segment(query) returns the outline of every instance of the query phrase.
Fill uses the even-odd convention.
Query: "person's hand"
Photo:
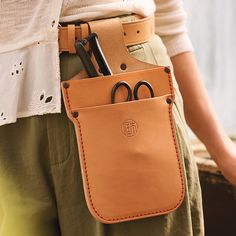
[[[225,148],[224,151],[219,152],[212,155],[213,158],[216,162],[220,170],[226,179],[231,182],[235,187],[236,185],[236,145],[230,140],[228,140]]]
[[[201,74],[198,67],[194,53],[190,52],[186,52],[170,57],[173,64],[175,77],[177,81],[183,99],[184,107],[184,112],[187,123],[192,130],[206,147],[211,157],[215,160],[224,176],[234,185],[236,186],[236,147],[226,134],[215,113],[206,88],[201,78]]]

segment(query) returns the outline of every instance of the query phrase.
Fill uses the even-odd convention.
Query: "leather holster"
[[[81,79],[81,76],[77,76],[70,80],[62,83],[62,91],[68,117],[73,121],[76,132],[85,196],[88,207],[92,215],[101,222],[108,223],[113,223],[166,214],[178,208],[184,197],[184,184],[183,171],[172,111],[174,96],[170,68],[141,62],[130,55],[124,42],[124,34],[121,23],[118,18],[88,22],[91,32],[97,33],[103,52],[114,75]],[[140,80],[147,80],[154,89],[155,97],[149,99],[149,93],[145,88],[141,88],[139,93],[142,99],[123,102],[127,96],[126,90],[121,88],[116,98],[117,103],[111,105],[111,92],[113,85],[120,81],[127,81],[133,90],[135,85]]]

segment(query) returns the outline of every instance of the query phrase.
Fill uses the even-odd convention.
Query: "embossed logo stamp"
[[[121,129],[124,135],[128,137],[132,137],[133,136],[137,133],[138,127],[137,123],[133,120],[132,119],[129,119],[125,120],[122,124],[122,125]]]

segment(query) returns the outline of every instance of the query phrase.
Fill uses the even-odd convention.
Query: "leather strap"
[[[106,60],[113,74],[117,74],[130,72],[140,70],[149,69],[157,66],[149,63],[142,62],[130,55],[127,49],[125,42],[125,37],[123,37],[123,29],[122,24],[119,18],[113,18],[111,19],[106,19],[98,21],[94,21],[88,22],[91,32],[96,32],[98,36],[99,42],[102,50],[106,58]],[[99,70],[93,56],[92,55],[92,61],[98,72]]]
[[[154,28],[154,17],[152,16],[140,19],[140,16],[135,16],[136,20],[131,22],[122,22],[123,30],[125,45],[128,46],[134,45],[146,42],[147,41],[153,36],[155,31]],[[64,52],[75,53],[75,49],[74,46],[75,40],[84,38],[89,35],[89,28],[87,23],[83,23],[79,25],[81,26],[76,26],[73,24],[68,24],[68,26],[67,27],[63,27],[59,26],[59,46],[60,52]],[[100,20],[95,21],[99,23]]]
[[[75,53],[76,51],[74,46],[75,42],[75,25],[68,25],[67,30],[68,28],[68,34],[67,32],[68,39],[67,37],[68,43],[68,49],[69,53]]]

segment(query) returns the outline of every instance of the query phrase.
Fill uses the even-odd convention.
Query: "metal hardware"
[[[72,116],[75,118],[76,118],[80,115],[79,114],[77,111],[73,111],[75,112],[72,112]]]
[[[170,69],[167,67],[165,67],[164,70],[167,74],[170,73]]]
[[[123,86],[127,89],[128,95],[126,101],[131,101],[132,99],[132,89],[130,85],[125,81],[118,81],[113,87],[111,93],[111,100],[113,105],[115,102],[115,97],[117,89],[121,86]],[[135,85],[134,90],[134,96],[135,100],[139,100],[138,93],[138,89],[139,91],[140,86],[144,85],[149,89],[151,97],[153,98],[155,96],[154,91],[152,86],[149,82],[145,80],[141,80]]]
[[[93,51],[94,56],[102,74],[105,75],[109,75],[113,74],[109,66],[103,53],[100,45],[98,39],[98,35],[95,33],[91,33],[89,36],[81,40],[77,40],[75,44],[75,46],[77,54],[80,58],[87,72],[89,77],[95,77],[99,76],[92,62],[90,54],[87,52],[84,46],[88,44],[89,43],[92,53]]]
[[[167,104],[171,104],[172,103],[172,99],[168,97],[166,100]]]
[[[71,86],[70,85],[68,82],[64,82],[63,85],[64,88],[67,89]]]
[[[140,86],[145,85],[149,90],[151,97],[152,97],[156,96],[154,95],[154,91],[151,84],[147,81],[146,80],[142,80],[140,81],[135,85],[134,90],[134,96],[135,100],[139,100],[138,93],[138,89],[139,91]]]
[[[115,102],[115,98],[116,92],[119,87],[123,86],[127,89],[128,93],[127,97],[127,101],[131,101],[132,97],[132,90],[130,86],[127,82],[123,81],[120,81],[118,82],[113,86],[111,94],[112,99],[111,100],[113,105]]]

